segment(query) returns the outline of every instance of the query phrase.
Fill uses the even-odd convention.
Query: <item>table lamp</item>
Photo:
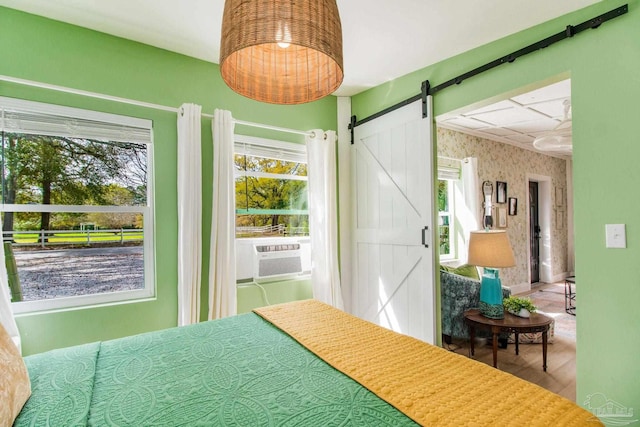
[[[502,291],[501,282],[499,277],[498,268],[515,267],[515,261],[512,249],[507,234],[504,230],[487,230],[485,231],[474,231],[470,232],[468,263],[472,265],[483,267],[483,274],[481,279],[479,308],[482,315],[489,318],[496,319],[500,319],[504,318],[503,296]]]

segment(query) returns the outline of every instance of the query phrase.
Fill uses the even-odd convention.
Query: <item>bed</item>
[[[257,309],[250,313],[203,323],[52,351],[23,358],[30,378],[31,395],[15,420],[15,426],[314,426],[515,425],[602,426],[594,415],[571,402],[542,388],[470,359],[374,325],[314,300],[307,300]]]

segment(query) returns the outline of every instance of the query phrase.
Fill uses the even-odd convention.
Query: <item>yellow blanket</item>
[[[314,300],[296,302],[254,309],[256,313],[288,334],[331,366],[352,378],[421,425],[428,426],[594,426],[603,425],[594,415],[566,399],[530,383],[486,365],[407,336],[385,329]]]

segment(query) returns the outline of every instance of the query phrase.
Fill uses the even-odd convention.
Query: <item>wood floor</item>
[[[575,402],[576,398],[576,385],[575,381],[576,371],[575,359],[576,353],[575,341],[569,338],[555,335],[554,342],[548,345],[547,364],[547,372],[542,371],[542,344],[519,344],[519,356],[515,356],[515,344],[509,344],[507,349],[498,349],[498,369],[512,374],[518,377],[531,382]],[[483,346],[476,345],[474,359],[491,366],[493,365],[492,348],[490,342]],[[462,355],[469,356],[469,342],[454,340],[451,346],[443,345],[448,349]]]

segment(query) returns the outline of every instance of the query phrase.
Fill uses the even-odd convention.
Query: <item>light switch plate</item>
[[[625,224],[605,224],[606,234],[606,248],[626,248],[626,233]]]

